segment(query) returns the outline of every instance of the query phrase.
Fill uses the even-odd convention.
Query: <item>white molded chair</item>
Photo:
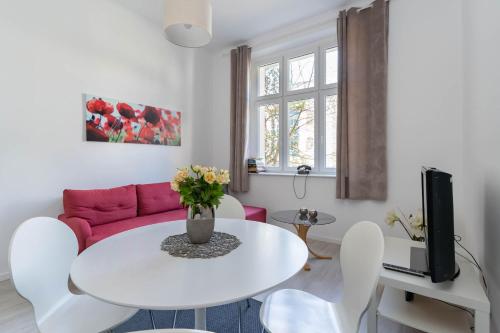
[[[343,239],[340,251],[340,263],[342,271],[344,288],[342,300],[338,303],[332,303],[305,292],[298,290],[284,289],[273,293],[266,298],[260,310],[260,319],[262,324],[267,331],[273,333],[335,333],[358,333],[361,316],[367,308],[371,298],[375,291],[377,285],[383,258],[384,246],[384,238],[380,229],[374,222],[358,222],[348,230]]]
[[[141,331],[129,332],[132,333],[214,333],[212,332],[206,331],[192,330],[181,328],[179,329],[171,329],[159,330]]]
[[[245,211],[243,205],[234,197],[225,194],[221,200],[221,204],[219,206],[215,211],[215,217],[222,218],[226,218],[243,219],[243,221],[246,217]]]
[[[12,281],[19,294],[25,298],[33,305],[37,327],[41,333],[95,333],[107,330],[127,320],[135,314],[138,310],[109,304],[86,295],[75,295],[71,293],[68,287],[69,274],[72,262],[76,258],[78,249],[77,239],[70,228],[65,224],[55,219],[47,217],[36,217],[26,221],[17,228],[11,239],[9,251],[9,259]]]

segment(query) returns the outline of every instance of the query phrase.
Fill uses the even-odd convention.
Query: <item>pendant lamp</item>
[[[209,43],[212,38],[212,6],[210,0],[166,0],[165,12],[164,29],[165,37],[171,42],[180,46],[194,48],[204,46]]]

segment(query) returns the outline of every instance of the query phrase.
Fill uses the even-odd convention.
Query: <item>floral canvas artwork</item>
[[[156,145],[181,146],[181,113],[161,108],[139,104],[123,102],[113,99],[84,94],[85,121],[86,133],[86,140],[103,142],[124,143],[152,144]]]

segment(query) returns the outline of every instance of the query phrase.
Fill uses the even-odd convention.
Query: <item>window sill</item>
[[[299,175],[294,173],[284,172],[262,172],[260,173],[249,173],[249,175],[256,176],[284,176],[291,177],[295,176],[300,177],[304,177],[307,175]],[[315,178],[336,178],[336,174],[326,174],[316,173],[312,173],[308,175],[308,177]]]

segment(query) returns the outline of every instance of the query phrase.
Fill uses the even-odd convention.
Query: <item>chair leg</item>
[[[173,324],[172,328],[175,328],[177,315],[178,311],[179,310],[175,310],[173,322]]]
[[[238,331],[239,333],[243,333],[242,317],[242,313],[241,302],[238,302],[237,307],[238,305]]]
[[[157,329],[156,328],[156,327],[153,314],[151,309],[150,311],[149,309],[149,314],[153,330]]]
[[[238,302],[238,325],[239,333],[243,333],[242,313],[242,307],[241,302]],[[246,307],[245,310],[247,310],[251,307],[250,300],[251,299],[247,298],[245,303]]]

